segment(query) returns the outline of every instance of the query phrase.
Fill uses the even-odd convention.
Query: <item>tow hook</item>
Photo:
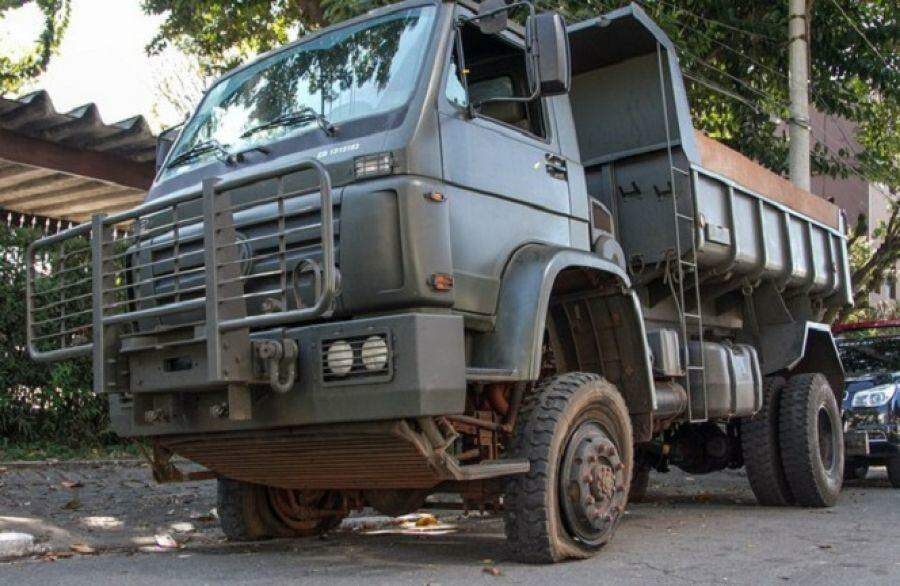
[[[293,387],[296,380],[296,362],[299,352],[297,341],[289,339],[281,340],[266,340],[254,342],[257,357],[263,362],[263,369],[268,375],[270,387],[276,392],[282,394],[288,393]]]

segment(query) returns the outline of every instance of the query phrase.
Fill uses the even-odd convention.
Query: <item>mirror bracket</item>
[[[472,16],[460,16],[455,20],[457,65],[460,70],[463,86],[468,96],[468,83],[462,43],[462,28],[465,24],[478,23],[479,30],[485,34],[497,34],[507,27],[507,16],[510,11],[520,7],[527,7],[529,14],[526,22],[525,41],[525,48],[528,72],[532,82],[531,95],[518,97],[502,97],[488,98],[476,103],[469,101],[466,110],[469,119],[475,116],[477,110],[486,103],[495,102],[510,102],[529,103],[544,95],[554,95],[567,92],[570,82],[570,71],[564,72],[566,77],[554,80],[562,87],[562,91],[556,87],[551,87],[551,91],[545,91],[548,85],[541,76],[542,56],[535,53],[535,44],[538,33],[535,29],[537,20],[535,6],[531,0],[520,0],[507,4],[505,0],[486,0],[481,5],[479,13]],[[564,64],[556,60],[554,72],[562,75],[561,66],[569,67],[569,50],[567,42],[565,46]],[[563,23],[563,34],[565,35],[564,22],[557,13],[546,13]],[[554,22],[554,32],[558,34],[559,23]],[[537,49],[540,51],[540,42]]]

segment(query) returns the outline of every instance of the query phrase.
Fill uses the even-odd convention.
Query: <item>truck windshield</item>
[[[389,14],[332,31],[274,54],[218,82],[208,93],[184,131],[168,159],[166,173],[178,173],[213,157],[244,150],[298,133],[340,124],[345,121],[389,111],[405,104],[415,86],[434,17],[435,7],[419,7]]]

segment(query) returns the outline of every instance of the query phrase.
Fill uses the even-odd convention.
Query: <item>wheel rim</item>
[[[599,423],[591,420],[581,423],[570,436],[563,457],[560,478],[560,498],[563,521],[572,536],[587,545],[602,545],[612,532],[625,507],[626,498],[625,487],[625,468],[616,446]]]
[[[321,505],[325,495],[324,491],[303,491],[268,487],[269,500],[273,511],[279,520],[292,530],[301,531],[314,530],[323,517]]]
[[[835,428],[832,421],[831,416],[826,407],[823,406],[819,409],[817,417],[818,441],[819,452],[823,466],[829,472],[833,471],[836,463],[837,444],[837,439],[834,432]]]

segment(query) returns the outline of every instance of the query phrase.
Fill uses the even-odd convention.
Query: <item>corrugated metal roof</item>
[[[111,213],[136,206],[142,201],[152,180],[157,140],[143,116],[137,116],[109,124],[104,123],[95,104],[86,104],[67,112],[58,112],[46,91],[38,91],[14,99],[0,97],[0,206],[3,210],[81,222],[89,219],[94,213]]]
[[[136,116],[109,124],[104,123],[96,105],[92,103],[83,105],[66,112],[57,112],[47,92],[42,90],[13,99],[0,97],[0,128],[30,137],[79,149],[107,153],[136,162],[153,162],[155,158],[156,140],[144,116]]]

